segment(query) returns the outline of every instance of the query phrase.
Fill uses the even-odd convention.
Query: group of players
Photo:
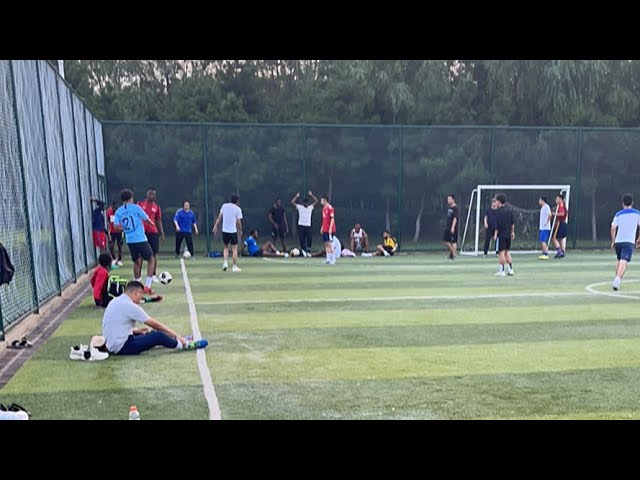
[[[134,204],[132,190],[122,190],[120,208],[115,202],[106,210],[109,238],[104,219],[104,202],[91,198],[97,205],[93,211],[92,224],[94,245],[104,253],[108,247],[112,260],[111,269],[122,266],[123,232],[134,264],[134,280],[141,281],[142,261],[147,260],[147,275],[144,285],[144,294],[153,294],[151,284],[159,281],[156,274],[160,240],[165,240],[161,209],[156,202],[156,188],[148,188],[145,200]],[[333,265],[339,256],[355,256],[358,251],[364,257],[377,256],[391,256],[397,252],[398,243],[388,230],[383,232],[383,241],[373,252],[369,252],[369,236],[359,223],[350,231],[349,242],[350,249],[344,248],[336,235],[335,209],[324,194],[319,201],[310,190],[300,203],[300,193],[296,193],[290,202],[299,215],[297,227],[300,244],[300,254],[305,257],[325,256],[325,263]],[[214,236],[221,230],[224,247],[222,270],[227,271],[230,252],[232,259],[232,271],[239,272],[238,255],[245,253],[249,256],[289,256],[284,240],[289,229],[285,210],[280,199],[276,199],[268,214],[274,242],[280,239],[282,252],[270,240],[258,246],[258,231],[252,228],[238,253],[238,243],[242,236],[242,210],[239,206],[239,195],[232,195],[229,202],[223,203],[212,229]],[[486,210],[483,221],[485,233],[484,254],[485,258],[493,239],[500,268],[495,276],[514,276],[511,243],[515,238],[515,224],[513,210],[507,206],[506,194],[500,193],[491,199],[491,206]],[[637,230],[640,225],[640,212],[632,208],[633,200],[632,195],[624,195],[622,200],[623,208],[613,219],[611,231],[611,247],[617,254],[616,276],[613,283],[614,290],[618,290],[635,245],[640,243]],[[555,198],[556,208],[553,212],[545,196],[540,196],[539,239],[541,250],[540,260],[549,260],[549,240],[553,241],[556,251],[555,258],[560,259],[566,256],[566,247],[568,211],[563,193]],[[176,257],[179,253],[184,240],[188,252],[193,255],[192,233],[198,234],[197,220],[187,201],[173,216],[176,233]],[[443,240],[452,261],[456,258],[459,223],[459,210],[453,193],[447,196],[448,211]],[[311,231],[312,212],[319,202],[322,206],[322,222],[320,230],[323,241],[323,251],[311,253],[312,237]]]

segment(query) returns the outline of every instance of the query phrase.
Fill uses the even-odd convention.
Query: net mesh
[[[73,105],[74,121],[78,159],[78,167],[80,182],[80,198],[76,208],[81,212],[82,216],[84,232],[91,232],[91,207],[90,196],[91,186],[87,138],[87,134],[85,124],[84,107],[77,97],[73,97]],[[92,240],[91,233],[83,238],[84,241],[85,265],[92,263],[95,258],[95,251]]]
[[[36,307],[35,294],[32,281],[33,275],[31,260],[31,246],[27,241],[26,233],[28,220],[24,208],[25,197],[22,180],[19,152],[18,137],[13,105],[14,95],[11,77],[10,61],[0,60],[0,169],[2,176],[0,183],[0,199],[4,208],[0,208],[0,220],[2,227],[0,231],[0,240],[6,249],[16,270],[13,281],[8,285],[0,286],[0,303],[5,326]]]
[[[33,246],[34,273],[36,281],[38,302],[42,302],[53,295],[58,289],[55,264],[57,255],[54,243],[54,228],[52,216],[52,207],[45,145],[44,130],[39,91],[36,61],[14,62],[16,96],[22,100],[17,105],[19,130],[29,133],[20,137],[22,154],[24,162],[24,174],[31,235]]]
[[[65,177],[65,171],[62,135],[62,128],[59,112],[59,102],[57,88],[57,77],[54,71],[47,67],[46,62],[41,62],[39,70],[45,122],[45,129],[47,153],[52,201],[54,222],[55,240],[57,251],[57,258],[61,284],[66,285],[74,278],[73,265],[73,257],[70,218],[68,212],[67,185]]]

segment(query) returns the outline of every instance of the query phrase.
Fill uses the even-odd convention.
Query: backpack
[[[4,246],[0,242],[0,285],[10,283],[15,273],[15,269],[11,262],[7,251]]]
[[[129,281],[117,275],[110,275],[106,284],[106,295],[103,296],[105,304],[105,308],[111,300],[119,296],[124,293],[126,285]]]

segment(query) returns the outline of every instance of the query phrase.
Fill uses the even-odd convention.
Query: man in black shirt
[[[284,239],[288,232],[288,226],[284,208],[280,198],[277,198],[273,206],[269,211],[269,219],[272,225],[272,231],[273,243],[275,244],[278,238],[280,238],[282,246],[282,252],[287,252]]]
[[[456,255],[458,232],[459,209],[455,201],[455,194],[450,194],[447,198],[448,207],[447,216],[447,225],[443,236],[443,240],[449,252],[449,259],[454,260]]]
[[[506,207],[506,196],[502,193],[495,196],[498,203],[496,219],[496,227],[494,231],[494,240],[498,240],[499,260],[500,269],[496,276],[503,277],[507,275],[512,276],[514,275],[512,264],[512,260],[510,252],[511,246],[511,242],[515,237],[515,228],[513,212],[509,207]],[[505,270],[508,263],[508,271]]]
[[[494,235],[496,227],[496,215],[498,206],[495,197],[491,199],[491,206],[487,209],[484,217],[485,239],[484,247],[483,249],[485,258],[487,256],[490,243]],[[495,245],[496,255],[498,255],[498,248],[497,243]]]

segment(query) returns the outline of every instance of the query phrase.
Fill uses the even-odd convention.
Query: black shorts
[[[152,251],[155,256],[159,253],[159,233],[146,233],[147,239]]]
[[[277,238],[284,239],[285,235],[285,226],[281,225],[277,227],[272,227],[272,236],[274,239]]]
[[[392,256],[393,256],[395,252],[394,253],[392,247],[386,245],[382,247],[384,248],[383,249]]]
[[[128,243],[128,247],[131,255],[132,261],[136,262],[139,257],[142,257],[142,259],[147,261],[150,260],[153,255],[151,247],[148,241],[146,242]]]
[[[457,243],[458,233],[457,228],[452,235],[450,228],[449,228],[444,231],[443,236],[442,238],[444,242],[451,243]]]
[[[110,234],[111,242],[120,246],[122,245],[123,241],[123,237],[122,232],[111,232]]]
[[[565,238],[567,237],[568,227],[566,223],[565,222],[561,222],[558,226],[557,234],[556,235],[556,239],[560,240]]]
[[[238,243],[238,234],[236,233],[230,233],[222,232],[223,240],[224,245],[229,245],[229,244],[233,245],[237,245]]]
[[[507,251],[511,250],[511,238],[510,236],[508,237],[498,237],[498,251]]]
[[[260,249],[250,256],[255,257],[262,257],[264,254],[264,252],[262,248],[260,248]]]

